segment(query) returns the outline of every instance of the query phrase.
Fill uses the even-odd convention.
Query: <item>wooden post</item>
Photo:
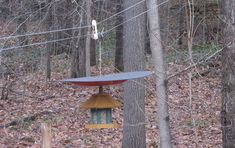
[[[50,138],[52,138],[51,133],[51,125],[46,123],[42,123],[41,125],[42,137],[42,144],[41,148],[52,148],[52,144],[51,143],[52,139]]]

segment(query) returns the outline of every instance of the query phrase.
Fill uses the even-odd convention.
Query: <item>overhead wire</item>
[[[105,31],[104,34],[105,34],[120,26],[130,21],[131,21],[136,18],[150,11],[151,10],[155,9],[156,7],[150,7],[152,8],[145,10],[147,11],[142,12],[139,14],[121,23]],[[163,2],[157,5],[157,8],[158,7],[168,2],[170,0],[167,0]]]
[[[77,36],[66,38],[65,38],[54,40],[47,41],[43,42],[39,42],[31,44],[21,46],[17,46],[6,48],[0,49],[0,53],[3,51],[9,50],[13,49],[22,48],[33,46],[41,45],[51,43],[57,42],[64,41],[72,39],[81,37],[85,37],[90,35],[92,34],[88,34],[88,35]]]
[[[39,10],[37,10],[33,12],[29,12],[19,15],[16,16],[11,20],[6,24],[8,24],[13,21],[17,18],[27,15],[31,15],[29,16],[35,15],[35,13],[39,12],[39,11],[44,9],[49,6],[53,4],[55,2],[50,2],[52,3],[49,3],[43,7],[38,9]],[[6,39],[13,38],[17,38],[14,36],[10,35],[8,36],[0,36],[0,40],[4,40],[6,37]],[[26,36],[28,35],[26,34],[23,35]],[[23,36],[19,36],[22,37],[23,37]]]
[[[10,36],[0,37],[0,40],[4,40],[14,38],[29,36],[41,35],[51,33],[66,31],[71,30],[82,29],[91,27],[91,25],[85,25],[87,26],[74,27],[62,29],[53,30],[41,32],[35,33],[36,32],[32,33],[25,34]],[[146,0],[141,0],[141,1],[121,11],[116,13],[113,15],[97,23],[98,25],[113,18],[118,15],[132,8],[133,8],[138,5],[144,2]]]
[[[98,24],[100,24],[106,21],[111,19],[116,16],[117,16],[122,13],[130,9],[135,7],[140,4],[146,1],[147,0],[142,0],[136,3],[137,4],[131,5],[131,6],[124,9],[119,12],[118,12],[107,18],[97,23]]]
[[[0,40],[3,40],[13,38],[23,37],[28,36],[41,35],[45,34],[58,32],[63,31],[73,30],[77,29],[81,29],[90,27],[92,26],[89,25],[85,26],[77,27],[69,28],[61,29],[48,31],[35,33],[24,34],[20,35],[10,36],[0,38]]]
[[[77,36],[75,37],[65,38],[61,39],[48,41],[35,43],[34,44],[30,44],[21,46],[17,46],[6,48],[0,49],[0,52],[13,49],[19,48],[23,48],[33,46],[45,44],[50,43],[62,41],[69,40],[75,38],[77,38]],[[110,29],[107,30],[103,33],[105,34],[109,33],[109,32],[118,27],[142,15],[155,8],[157,8],[155,7],[153,7],[149,9],[129,19],[115,26]],[[64,29],[54,30],[42,32],[36,33],[32,33],[28,35],[32,35],[34,34],[38,35],[41,34],[45,34],[49,32],[51,33],[56,32],[62,30],[64,31],[74,29],[76,28],[68,28]],[[167,0],[163,2],[157,5],[157,6],[158,7],[168,2],[170,0]],[[80,27],[75,27],[78,28],[86,28],[91,26],[82,26]],[[21,37],[25,35],[15,35],[17,36],[11,36],[14,37],[18,36],[17,37],[21,36]],[[134,7],[132,6],[130,7],[127,8],[129,9],[125,9],[123,10],[127,10]],[[84,35],[84,37],[87,36],[92,35],[90,34],[86,35]],[[146,1],[144,0],[143,0],[138,3],[138,4],[143,1]],[[2,39],[1,37],[0,40]],[[107,22],[107,19],[106,20]]]
[[[39,12],[44,9],[48,6],[54,3],[55,2],[50,2],[52,3],[49,3],[43,7],[42,7],[35,11],[31,12],[29,12],[15,16],[13,17],[15,18],[13,18],[9,21],[6,23],[6,27],[3,28],[7,28],[7,27],[11,22],[20,17],[27,15],[33,15],[38,12]],[[5,36],[1,36],[0,38],[3,37]]]

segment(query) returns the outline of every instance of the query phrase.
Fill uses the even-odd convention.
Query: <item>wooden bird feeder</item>
[[[112,128],[117,128],[118,126],[117,124],[112,121],[112,109],[122,106],[120,102],[112,98],[112,96],[103,92],[103,86],[105,86],[119,84],[131,79],[140,78],[147,76],[151,74],[151,72],[147,71],[140,71],[138,72],[130,72],[114,74],[97,76],[95,77],[90,77],[76,78],[64,80],[61,82],[63,82],[76,85],[85,86],[99,86],[99,93],[97,94],[92,95],[89,99],[80,105],[80,108],[89,109],[90,109],[91,117],[89,124],[85,125],[85,127],[91,129]]]
[[[97,94],[93,95],[85,102],[80,106],[81,108],[90,109],[91,115],[90,124],[88,124],[84,127],[89,128],[113,128],[117,127],[117,124],[113,123],[112,122],[112,109],[121,106],[121,103],[111,97],[111,95],[107,94]]]

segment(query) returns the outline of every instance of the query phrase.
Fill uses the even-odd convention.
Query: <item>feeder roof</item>
[[[99,76],[89,77],[75,78],[63,80],[62,82],[70,83],[83,86],[97,86],[112,85],[119,84],[131,79],[133,79],[145,77],[151,75],[151,72],[149,71],[138,71],[136,72],[128,72],[112,74]]]
[[[96,95],[92,95],[87,101],[80,105],[81,108],[87,108],[85,109],[94,108],[100,109],[103,108],[101,109],[108,108],[114,108],[122,106],[120,105],[122,104],[118,101],[112,98],[111,95],[107,94],[94,94]]]

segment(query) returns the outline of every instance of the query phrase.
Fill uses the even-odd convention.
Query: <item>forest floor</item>
[[[121,128],[115,129],[91,130],[83,128],[89,119],[89,111],[78,108],[80,104],[93,94],[98,92],[98,88],[91,88],[68,86],[62,84],[56,81],[66,78],[63,74],[52,72],[52,79],[54,81],[46,82],[43,73],[39,71],[28,75],[11,78],[7,80],[1,79],[0,82],[2,88],[5,83],[11,84],[7,100],[0,100],[0,148],[19,147],[40,147],[41,141],[41,132],[40,127],[42,122],[50,123],[52,126],[53,142],[53,147],[60,148],[60,147],[103,148],[121,148],[122,134],[123,108],[114,109],[113,119],[119,124]],[[213,148],[222,147],[222,140],[220,119],[221,99],[221,91],[220,72],[216,74],[211,72],[211,67],[205,66],[200,66],[193,72],[192,87],[192,103],[190,106],[189,91],[189,81],[187,72],[181,74],[169,80],[168,88],[170,117],[172,141],[175,148],[202,147],[209,147]],[[155,87],[155,81],[153,76],[149,76],[141,87],[146,88],[145,106],[146,116],[146,125],[147,147],[152,148],[158,147],[159,141],[156,106]],[[122,101],[123,90],[121,86],[105,87],[105,91],[109,93],[114,97]],[[172,74],[188,66],[171,63],[169,66],[169,74]],[[106,67],[104,70],[108,73],[112,73],[113,69]],[[94,66],[92,71],[96,73]],[[213,69],[220,69],[218,67]]]

